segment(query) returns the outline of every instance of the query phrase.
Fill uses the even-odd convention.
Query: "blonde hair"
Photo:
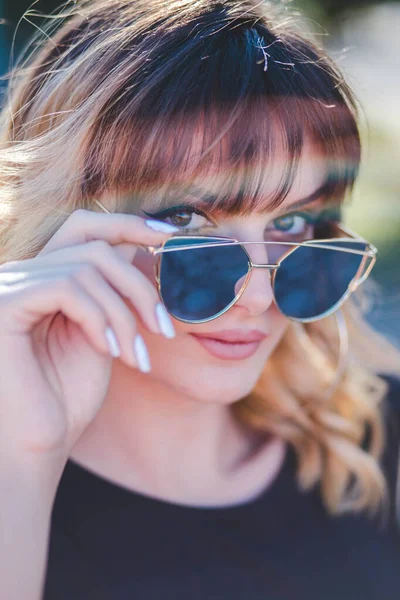
[[[303,131],[312,136],[330,170],[325,197],[340,199],[355,181],[360,155],[355,102],[336,68],[316,45],[275,18],[269,3],[199,0],[137,0],[83,1],[48,24],[43,42],[14,70],[3,110],[0,162],[0,263],[35,256],[70,214],[78,208],[94,209],[94,200],[108,194],[110,211],[135,212],[148,194],[161,203],[164,196],[218,179],[218,197],[209,201],[213,208],[235,214],[248,213],[265,201],[265,165],[272,153],[278,129],[282,133],[287,154],[280,189],[270,198],[269,209],[283,201],[289,191],[303,145]],[[233,406],[239,417],[256,428],[279,435],[293,446],[298,456],[298,482],[303,490],[320,483],[323,501],[331,514],[366,509],[374,513],[386,498],[386,483],[379,463],[385,439],[382,403],[387,384],[376,373],[395,372],[400,359],[396,351],[364,321],[358,308],[349,301],[344,310],[351,340],[351,353],[344,377],[328,400],[322,393],[335,373],[337,340],[332,318],[304,326],[292,324],[269,360],[254,391]],[[63,24],[53,32],[54,22]]]

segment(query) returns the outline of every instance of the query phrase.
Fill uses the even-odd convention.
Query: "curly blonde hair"
[[[269,2],[220,0],[99,0],[68,4],[47,25],[42,36],[32,40],[27,53],[11,73],[9,89],[1,115],[2,125],[0,160],[0,263],[35,256],[70,214],[78,208],[95,209],[94,201],[107,194],[111,211],[136,213],[149,193],[161,203],[166,196],[217,179],[218,196],[209,199],[211,209],[231,214],[247,214],[266,201],[267,166],[279,134],[287,153],[279,189],[269,199],[269,210],[283,201],[291,187],[306,136],[311,137],[328,172],[325,188],[326,203],[342,201],[356,179],[360,157],[356,104],[341,75],[322,50],[273,9]],[[387,384],[377,373],[395,372],[400,362],[398,352],[368,326],[357,306],[349,300],[344,311],[350,334],[351,350],[345,374],[330,397],[323,393],[336,372],[337,338],[333,318],[302,326],[292,323],[270,359],[254,391],[233,405],[238,417],[255,428],[281,436],[294,447],[298,458],[297,478],[302,490],[320,484],[323,501],[330,514],[367,509],[373,513],[384,504],[387,488],[379,462],[385,443],[383,402]]]

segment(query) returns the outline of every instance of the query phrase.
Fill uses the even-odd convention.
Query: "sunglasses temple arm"
[[[157,252],[163,248],[159,248],[152,246],[146,246],[138,244],[138,247],[142,249],[149,254],[151,254],[152,256],[156,256],[161,252]]]
[[[146,246],[139,244],[137,244],[138,247],[153,255],[157,254],[156,253],[156,248],[152,246]],[[108,214],[112,214],[100,201],[96,200],[95,199],[95,204],[104,212]]]
[[[346,371],[348,361],[349,345],[349,338],[347,324],[343,312],[339,309],[334,315],[338,329],[339,341],[339,352],[335,375],[328,388],[324,391],[323,395],[326,400],[330,399],[336,390]]]
[[[366,281],[371,272],[373,267],[376,262],[376,257],[370,257],[370,262],[368,266],[365,270],[365,271],[358,280],[357,280],[353,291],[355,291],[362,283]]]
[[[358,240],[364,242],[368,244],[369,242],[364,238],[355,232],[347,226],[341,222],[337,224],[338,229],[342,232],[346,234],[350,237],[356,240]]]

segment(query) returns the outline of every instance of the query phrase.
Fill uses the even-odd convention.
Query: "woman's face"
[[[179,393],[184,394],[203,402],[231,404],[251,392],[262,372],[264,365],[284,334],[289,322],[278,310],[274,304],[269,269],[253,269],[247,286],[237,302],[229,310],[219,317],[202,324],[188,324],[172,318],[177,336],[170,340],[150,332],[139,323],[139,330],[147,344],[153,370],[147,375]],[[203,211],[198,215],[192,198],[186,207],[181,197],[175,205],[169,200],[168,204],[169,212],[151,205],[149,200],[141,209],[151,216],[182,228],[183,234],[198,233],[205,235],[221,235],[233,237],[242,241],[292,241],[297,242],[314,237],[312,217],[317,217],[325,205],[317,193],[326,180],[326,173],[318,151],[309,146],[304,146],[295,180],[288,195],[282,204],[275,210],[254,212],[248,216],[210,215]],[[134,264],[156,284],[153,273],[154,259],[143,253],[138,254]],[[278,157],[274,164],[267,164],[271,194],[278,187],[282,174]],[[254,263],[267,263],[267,246],[259,244],[246,247]],[[310,201],[300,207],[295,206],[309,197]],[[226,341],[216,341],[223,336]]]

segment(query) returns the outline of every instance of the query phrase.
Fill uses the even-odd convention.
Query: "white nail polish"
[[[137,334],[134,341],[134,349],[138,362],[139,369],[143,372],[150,372],[151,368],[148,352],[146,346],[142,337],[140,334]]]
[[[165,337],[170,338],[175,338],[175,330],[172,322],[169,315],[164,306],[160,302],[156,306],[156,313],[158,321],[161,331]]]
[[[171,233],[179,231],[179,228],[163,222],[162,221],[152,220],[151,221],[150,219],[145,221],[147,226],[153,230],[159,232]]]
[[[115,358],[120,356],[121,354],[119,345],[115,334],[111,327],[107,327],[105,333],[109,348],[109,349],[111,356],[115,357]]]

